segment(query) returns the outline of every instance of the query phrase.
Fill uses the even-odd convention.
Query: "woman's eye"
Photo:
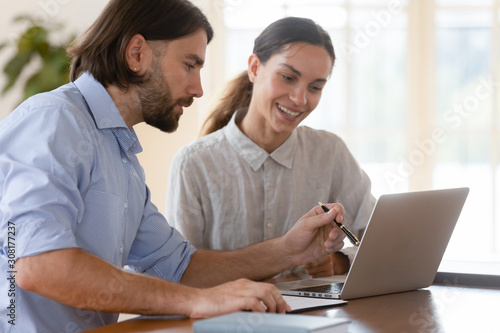
[[[294,81],[294,78],[291,76],[284,74],[281,75],[284,80],[287,81],[291,82]]]
[[[310,86],[310,89],[315,92],[321,92],[323,88],[318,86]]]

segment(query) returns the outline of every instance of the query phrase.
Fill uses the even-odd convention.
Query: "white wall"
[[[194,103],[189,109],[185,110],[180,122],[180,127],[178,131],[172,134],[167,134],[143,124],[135,127],[144,150],[139,156],[146,173],[146,180],[152,192],[152,200],[163,213],[164,207],[168,170],[172,157],[179,148],[197,138],[201,121],[202,110],[206,110],[211,94],[210,85],[214,82],[214,77],[210,78],[210,65],[206,65],[202,78],[204,84],[205,96]],[[42,22],[63,22],[66,26],[65,31],[55,38],[63,38],[73,33],[78,34],[85,30],[98,16],[107,3],[107,0],[24,0],[20,1],[10,1],[8,5],[2,6],[0,13],[0,43],[5,41],[9,42],[9,47],[0,51],[0,68],[2,69],[14,51],[14,41],[25,27],[21,24],[13,24],[12,19],[19,15],[28,15]],[[17,86],[5,96],[0,96],[0,120],[4,118],[17,104],[21,99],[22,94],[20,85]],[[208,0],[195,1],[206,13],[210,19],[211,14]],[[214,51],[213,45],[221,42],[219,38],[219,42],[214,40],[207,51],[207,62],[211,58],[219,58],[210,54]],[[5,81],[4,74],[0,74],[0,87],[4,87]],[[218,22],[213,22],[215,28]]]

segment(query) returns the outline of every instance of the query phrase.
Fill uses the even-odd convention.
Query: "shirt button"
[[[123,247],[120,247],[120,252],[122,255],[123,251]]]
[[[267,223],[266,226],[267,228],[271,228],[272,227],[272,223]]]
[[[127,163],[128,160],[125,158],[123,158],[122,161],[123,163]]]
[[[124,207],[125,209],[129,206],[128,205],[127,203],[124,203]]]

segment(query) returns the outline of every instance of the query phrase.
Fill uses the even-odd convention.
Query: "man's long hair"
[[[101,14],[88,30],[78,37],[68,48],[67,52],[72,58],[70,73],[70,80],[74,81],[85,71],[90,72],[96,80],[106,87],[112,84],[124,89],[131,83],[138,84],[143,82],[143,78],[129,68],[126,58],[126,46],[134,35],[140,34],[147,40],[160,40],[169,41],[193,34],[201,29],[206,30],[208,43],[213,37],[213,30],[205,15],[195,6],[187,0],[111,0]]]

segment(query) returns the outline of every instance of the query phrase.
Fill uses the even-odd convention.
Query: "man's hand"
[[[350,263],[347,256],[340,252],[336,252],[328,255],[314,262],[312,262],[302,266],[303,269],[313,278],[344,274],[349,270]]]
[[[274,285],[254,282],[244,279],[226,283],[212,288],[194,288],[173,283],[162,279],[141,274],[128,273],[113,266],[101,259],[80,249],[74,248],[51,251],[29,257],[20,258],[16,263],[18,274],[19,287],[74,307],[96,311],[136,313],[146,315],[185,315],[195,318],[208,317],[238,311],[248,310],[258,312],[278,312],[283,313],[291,310]],[[53,269],[59,273],[54,276]],[[105,300],[101,295],[106,294]]]
[[[204,318],[239,311],[249,310],[255,312],[273,312],[283,313],[291,311],[290,307],[285,301],[276,287],[271,284],[255,282],[245,279],[240,279],[235,281],[229,282],[215,287],[204,289],[199,289],[198,297],[193,300],[191,318]]]
[[[298,266],[316,261],[328,254],[338,251],[344,246],[344,242],[345,234],[335,225],[334,220],[343,224],[344,218],[344,209],[342,205],[338,204],[325,205],[330,209],[326,214],[320,206],[316,206],[300,219],[282,238],[286,250],[292,259],[292,264]]]
[[[285,235],[239,249],[231,251],[199,250],[194,253],[181,279],[182,284],[197,287],[212,287],[222,283],[243,278],[254,280],[265,280],[291,267],[304,265],[318,260],[343,248],[345,235],[335,224],[334,220],[342,223],[344,219],[344,208],[339,204],[329,204],[330,211],[326,214],[320,206],[316,206],[299,220]]]

